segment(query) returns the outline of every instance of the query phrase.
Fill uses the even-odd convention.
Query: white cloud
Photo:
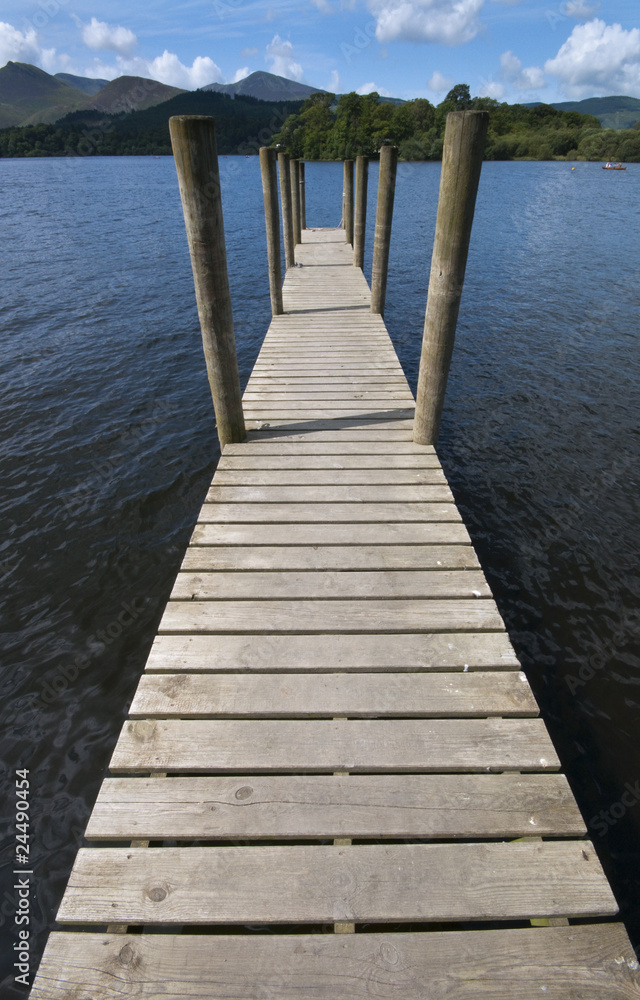
[[[435,94],[446,93],[451,90],[455,83],[454,78],[445,76],[436,69],[427,83],[427,88]]]
[[[595,14],[601,6],[601,2],[590,3],[585,0],[568,0],[561,7],[562,13],[567,17],[574,18],[578,20],[590,20]]]
[[[334,69],[331,74],[330,80],[327,89],[330,93],[338,93],[340,88],[340,76],[338,71]]]
[[[576,26],[555,57],[545,63],[545,71],[557,78],[569,96],[579,99],[597,93],[601,95],[622,94],[640,97],[640,31],[637,27],[626,31],[618,24],[608,25],[598,18],[587,23]]]
[[[270,64],[270,72],[280,76],[300,82],[303,78],[303,70],[301,65],[294,60],[294,52],[292,43],[276,34],[266,48],[266,60]]]
[[[246,58],[250,58],[254,57],[258,55],[258,48],[245,48],[241,50],[241,55]]]
[[[335,8],[333,6],[328,0],[311,0],[311,2],[321,13],[326,14],[330,14],[334,13]]]
[[[32,63],[40,61],[40,47],[37,40],[37,33],[33,28],[29,28],[23,33],[8,23],[0,21],[0,65],[4,66],[9,61],[19,61]]]
[[[250,73],[249,67],[245,66],[237,70],[231,82],[236,83],[246,78]],[[213,80],[209,82],[218,82]]]
[[[139,76],[156,80],[167,85],[179,87],[188,90],[193,90],[215,82],[225,82],[220,68],[208,57],[197,57],[191,66],[182,64],[178,56],[165,50],[162,55],[150,60],[141,58],[127,59],[118,56],[115,65],[106,64],[96,60],[87,72],[87,75],[101,77],[111,80],[123,75]]]
[[[451,46],[459,45],[469,41],[475,37],[480,29],[479,14],[485,0],[418,0],[369,0],[369,9],[377,18],[376,36],[379,42],[389,42],[394,40],[438,43]]]
[[[504,78],[514,87],[519,90],[527,91],[540,89],[546,87],[546,82],[542,68],[534,66],[523,68],[521,61],[512,51],[508,50],[501,55],[500,60]]]
[[[501,82],[490,80],[482,80],[478,88],[478,95],[482,97],[488,97],[497,100],[502,100],[505,94],[505,86]]]
[[[356,89],[356,93],[362,96],[375,92],[386,97],[391,96],[389,91],[382,87],[377,86],[374,82],[368,82]]]
[[[100,21],[93,16],[89,24],[85,24],[76,17],[76,21],[82,28],[82,40],[87,47],[96,50],[111,50],[123,56],[129,56],[137,44],[137,36],[130,30],[121,26],[116,26]]]

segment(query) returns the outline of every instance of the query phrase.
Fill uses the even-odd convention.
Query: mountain
[[[239,96],[246,96],[269,102],[305,100],[314,93],[324,92],[319,89],[266,72],[256,71],[237,83],[231,84],[220,84],[214,83],[206,86],[201,89],[226,94],[232,97]]]
[[[88,95],[94,95],[110,82],[105,79],[81,77],[65,73],[57,73],[54,77],[67,86],[73,87]]]
[[[86,98],[82,93],[32,65],[10,61],[0,69],[0,128],[26,123],[39,114],[46,114],[46,120],[51,121],[81,106]]]
[[[640,99],[624,96],[609,96],[611,97],[590,98],[579,101],[572,101],[551,104],[553,108],[564,111],[576,111],[583,114],[590,114],[597,117],[604,128],[620,129],[629,128],[640,120]],[[541,102],[525,105],[532,108]]]
[[[180,88],[165,85],[153,80],[139,77],[123,76],[108,83],[95,95],[86,99],[81,106],[81,109],[96,110],[109,114],[116,114],[124,112],[141,111],[165,102],[177,96],[188,92]]]

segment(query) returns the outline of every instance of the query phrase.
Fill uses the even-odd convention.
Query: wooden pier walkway
[[[476,1000],[601,1000],[640,997],[638,966],[614,900],[525,677],[520,668],[433,448],[412,443],[413,399],[380,316],[371,314],[368,287],[341,230],[306,230],[284,284],[285,314],[274,318],[244,396],[248,440],[225,448],[182,566],[86,833],[92,846],[80,851],[57,917],[64,929],[52,933],[31,996],[37,1000],[185,1000]]]

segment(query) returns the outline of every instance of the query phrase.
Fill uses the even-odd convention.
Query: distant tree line
[[[501,103],[491,98],[471,97],[468,85],[459,84],[450,91],[443,102],[435,106],[422,97],[399,105],[381,101],[377,93],[361,96],[353,92],[337,98],[332,94],[317,93],[306,100],[299,112],[288,118],[273,142],[281,144],[293,157],[311,160],[339,160],[352,158],[359,154],[374,155],[385,141],[398,146],[400,158],[406,160],[441,160],[446,116],[450,111],[468,108],[488,111],[490,115],[486,159],[502,160],[521,159],[549,160],[557,158],[598,160],[613,159],[640,162],[640,132],[629,129],[619,130],[603,129],[596,116],[558,110],[546,104],[530,107]]]
[[[160,155],[171,154],[168,118],[180,114],[203,114],[215,117],[218,151],[222,154],[254,155],[264,145],[281,144],[292,156],[308,160],[343,160],[360,154],[375,155],[385,141],[398,145],[403,160],[440,160],[447,112],[467,108],[489,111],[490,118],[486,158],[497,160],[527,159],[614,160],[640,163],[640,129],[604,130],[596,117],[541,104],[534,107],[501,103],[489,98],[471,97],[467,84],[456,85],[437,107],[422,98],[400,104],[382,101],[376,93],[363,96],[353,93],[340,96],[318,92],[304,102],[271,102],[204,91],[186,93],[144,111],[111,115],[96,111],[73,111],[55,123],[0,129],[0,157]]]

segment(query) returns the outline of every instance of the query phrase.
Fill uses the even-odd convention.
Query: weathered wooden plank
[[[309,554],[310,558],[324,546],[356,547],[371,544],[377,548],[397,545],[422,546],[442,543],[452,545],[470,545],[470,539],[462,522],[412,522],[379,524],[371,523],[332,523],[319,521],[315,523],[270,523],[268,533],[260,523],[246,524],[231,523],[215,524],[202,523],[195,527],[191,542],[193,546],[250,545],[256,548],[272,546],[283,547],[301,545],[310,547]]]
[[[300,486],[217,486],[215,479],[207,494],[207,503],[238,504],[256,503],[261,504],[330,504],[351,503],[355,504],[370,503],[376,504],[429,503],[449,503],[454,500],[448,485],[435,484],[397,485],[342,485],[332,486],[320,485]]]
[[[479,670],[483,669],[514,670],[520,667],[506,632],[491,633],[391,634],[254,635],[158,635],[154,641],[147,663],[147,671],[303,671],[332,670],[355,671],[398,671]]]
[[[313,424],[320,428],[330,422],[336,426],[360,426],[367,427],[374,423],[389,423],[397,429],[409,428],[413,423],[413,409],[383,409],[359,405],[351,409],[320,408],[312,404],[300,410],[285,407],[276,409],[262,408],[258,405],[245,407],[245,411],[248,423],[252,425],[257,421],[267,421],[280,425],[295,426]]]
[[[493,601],[485,598],[467,600],[451,599],[331,600],[322,601],[304,600],[169,601],[159,627],[161,632],[295,632],[422,632],[463,630],[470,631],[499,631],[505,626]]]
[[[345,716],[352,718],[383,718],[402,717],[455,718],[501,716],[522,717],[539,715],[537,705],[524,673],[513,671],[500,673],[370,674],[342,673],[308,674],[258,674],[243,676],[232,674],[150,674],[142,676],[129,712],[129,717],[200,718],[315,718]]]
[[[411,428],[390,426],[383,423],[364,425],[339,426],[338,421],[326,422],[319,427],[313,422],[291,426],[284,424],[273,425],[266,421],[258,422],[248,430],[246,443],[265,442],[293,443],[303,441],[308,442],[341,442],[341,447],[345,447],[350,443],[359,443],[375,442],[383,446],[410,443]]]
[[[391,1000],[474,1000],[530,1000],[537,995],[549,1000],[639,1000],[640,990],[638,963],[622,923],[604,923],[581,926],[450,932],[332,935],[229,935],[113,934],[58,932],[51,935],[31,996],[32,1000],[69,1000],[86,996],[98,1000],[130,1000],[144,996],[145,1000],[251,1000],[262,995],[277,1000],[367,1000],[374,996]]]
[[[281,455],[268,455],[222,456],[218,463],[217,474],[234,472],[237,476],[246,473],[279,471],[300,473],[309,470],[329,476],[337,473],[339,477],[363,473],[381,475],[386,473],[392,476],[411,476],[417,474],[424,476],[428,474],[439,475],[443,474],[438,458],[434,455],[383,455],[379,457],[372,455],[297,455],[292,453]]]
[[[313,523],[321,521],[332,522],[369,522],[380,525],[389,522],[433,522],[462,521],[454,504],[431,502],[389,502],[385,503],[359,502],[342,503],[336,502],[240,503],[225,503],[204,503],[199,516],[199,523]]]
[[[437,569],[433,570],[373,570],[325,571],[303,570],[244,571],[178,572],[171,594],[171,601],[200,601],[271,600],[290,599],[322,601],[345,598],[361,600],[443,598],[486,598],[492,595],[482,571],[474,569],[452,570]]]
[[[284,545],[209,546],[192,544],[187,550],[181,567],[182,571],[261,570],[332,570],[449,569],[478,568],[479,562],[471,545],[343,545],[302,546]]]
[[[354,412],[358,414],[391,410],[403,406],[409,406],[413,403],[410,394],[399,393],[386,395],[358,393],[339,395],[326,395],[318,394],[314,396],[306,395],[299,397],[278,392],[256,394],[246,394],[243,398],[244,408],[248,411],[280,411],[295,412],[295,414],[320,411],[350,414]]]
[[[542,918],[556,915],[593,916],[616,914],[617,906],[591,843],[565,842],[402,845],[246,847],[80,850],[58,913],[57,922],[150,924],[285,923],[336,921],[375,922],[442,920],[451,921]]]
[[[259,470],[246,468],[237,470],[218,466],[213,483],[217,487],[226,486],[342,486],[439,485],[447,483],[444,474],[440,468],[376,469],[322,469],[318,470],[280,469]]]
[[[421,446],[413,444],[408,434],[401,439],[377,440],[360,436],[354,440],[346,434],[279,434],[272,440],[254,431],[242,445],[226,445],[223,452],[223,458],[230,456],[286,456],[290,455],[305,456],[352,456],[375,457],[377,462],[379,456],[396,456],[400,457],[429,456],[437,457],[432,446]]]
[[[398,720],[274,720],[145,720],[125,722],[110,764],[113,774],[154,772],[181,773],[322,773],[340,771],[379,773],[385,772],[526,771],[558,770],[560,764],[543,722],[538,719],[441,719],[431,720],[404,719]]]
[[[524,836],[582,837],[587,831],[565,776],[559,774],[495,775],[406,775],[360,775],[266,776],[163,778],[110,778],[103,783],[86,832],[87,840],[285,838],[392,838],[453,839],[514,838]]]

